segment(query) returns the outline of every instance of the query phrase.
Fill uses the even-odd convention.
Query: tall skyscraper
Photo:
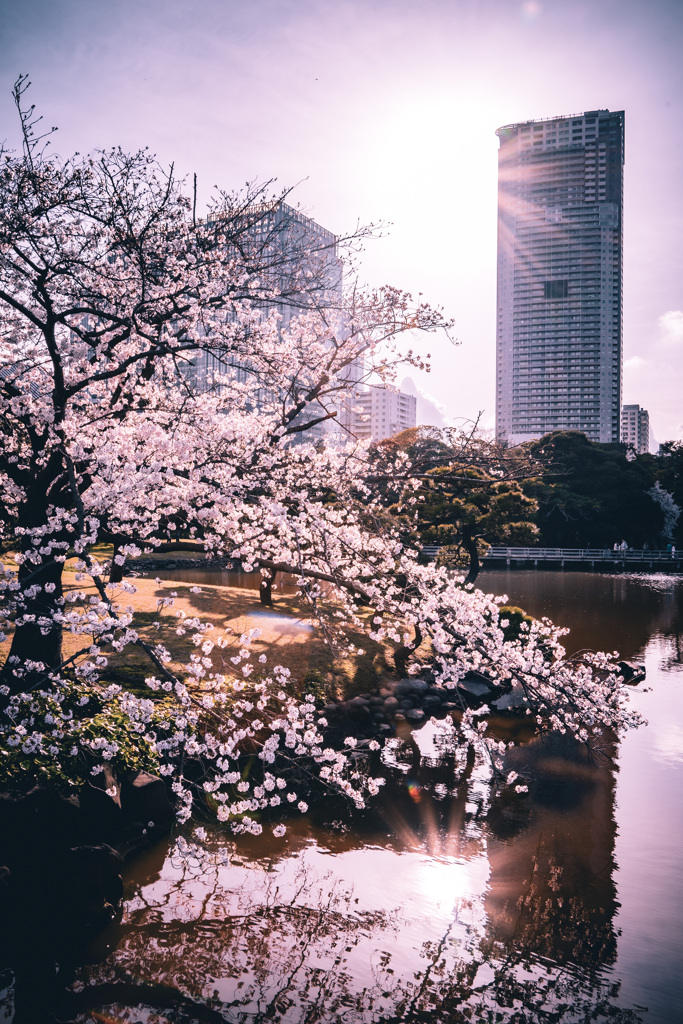
[[[624,111],[595,110],[575,115],[508,125],[497,130],[499,143],[496,433],[514,444],[559,429],[579,430],[596,442],[619,442],[620,436],[622,357],[622,243]]]

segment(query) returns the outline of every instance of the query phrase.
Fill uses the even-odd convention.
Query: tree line
[[[625,542],[629,547],[655,549],[683,543],[683,443],[675,441],[662,444],[657,454],[636,454],[627,444],[593,442],[579,431],[554,431],[535,441],[512,447],[484,438],[476,431],[416,427],[376,445],[372,456],[376,468],[375,485],[407,535],[417,537],[422,544],[441,546],[440,558],[453,566],[466,568],[468,581],[473,582],[479,572],[481,556],[490,545],[607,548]],[[406,460],[402,481],[382,471],[400,452]]]

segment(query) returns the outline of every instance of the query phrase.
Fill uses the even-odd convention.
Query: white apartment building
[[[650,429],[649,414],[647,410],[643,409],[637,404],[623,406],[621,414],[621,443],[631,445],[637,454],[647,454],[650,449]]]
[[[387,386],[373,387],[355,393],[354,400],[355,412],[352,431],[358,439],[370,439],[377,442],[394,435],[402,431],[416,426],[416,398],[412,395],[406,394],[393,387]]]

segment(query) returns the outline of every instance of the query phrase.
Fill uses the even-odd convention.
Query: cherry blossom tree
[[[125,596],[135,590],[123,563],[143,551],[190,544],[237,559],[246,570],[294,572],[313,619],[330,642],[349,647],[348,630],[364,630],[375,640],[412,651],[414,635],[424,636],[435,681],[454,691],[471,670],[521,692],[540,726],[570,730],[586,741],[604,728],[636,725],[613,657],[586,654],[568,661],[560,632],[544,620],[507,639],[497,600],[469,588],[449,569],[420,565],[376,495],[365,446],[305,440],[315,424],[335,418],[350,366],[363,359],[368,372],[388,374],[400,359],[421,366],[420,356],[399,349],[406,332],[431,332],[448,326],[440,312],[391,287],[367,291],[347,272],[343,293],[333,281],[372,229],[359,229],[331,244],[299,230],[296,213],[266,187],[249,186],[241,194],[218,193],[202,219],[183,184],[145,152],[129,155],[117,149],[68,160],[51,157],[23,100],[27,82],[21,78],[14,89],[24,137],[21,154],[3,153],[0,171],[0,539],[7,557],[2,574],[2,612],[8,649],[1,676],[3,770],[72,784],[120,764],[144,765],[172,778],[183,817],[190,813],[187,762],[198,755],[214,767],[203,788],[210,806],[237,831],[260,829],[258,815],[283,803],[305,809],[305,789],[313,779],[361,804],[382,782],[362,772],[346,752],[325,745],[325,723],[311,700],[288,696],[287,670],[252,658],[249,637],[216,636],[200,618],[174,617],[171,635],[192,637],[193,651],[179,672],[165,638],[174,595],[159,599],[156,644],[141,636]],[[135,649],[148,659],[147,697],[101,681],[110,658]],[[486,738],[486,720],[465,709],[459,724],[464,740],[490,746],[495,761],[502,745]],[[257,755],[261,770],[245,779],[244,754]],[[411,467],[401,452],[393,464],[403,483]],[[65,562],[76,557],[76,574],[65,578]],[[413,650],[410,671],[420,672],[421,661]]]

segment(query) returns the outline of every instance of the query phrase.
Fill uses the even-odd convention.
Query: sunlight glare
[[[469,860],[455,859],[434,860],[425,858],[415,873],[415,887],[429,905],[449,913],[455,906],[471,902],[482,894],[489,874],[488,860],[484,855]]]

